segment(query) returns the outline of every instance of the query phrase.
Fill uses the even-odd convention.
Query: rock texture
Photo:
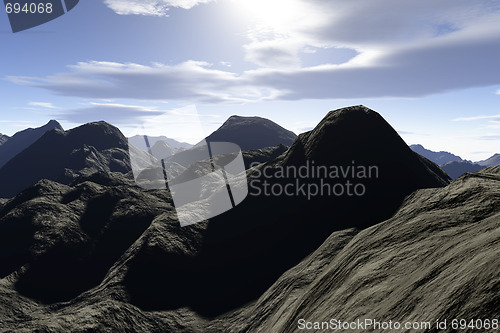
[[[279,333],[300,332],[297,320],[328,321],[333,318],[346,321],[367,318],[383,321],[431,321],[458,318],[494,318],[500,311],[499,287],[500,191],[500,166],[465,175],[448,185],[448,179],[435,164],[414,154],[378,114],[362,106],[331,111],[313,131],[300,136],[288,151],[267,163],[247,170],[252,180],[263,180],[265,166],[271,171],[290,166],[302,166],[308,161],[332,166],[360,162],[380,165],[380,177],[366,183],[368,198],[317,196],[250,196],[236,208],[209,221],[180,228],[168,190],[143,190],[120,173],[101,172],[82,175],[68,185],[42,180],[8,201],[0,200],[0,328],[4,332],[248,332]],[[266,178],[274,184],[283,184],[291,179]],[[471,328],[462,332],[478,332]]]
[[[393,129],[377,113],[361,106],[333,111],[328,114],[314,130],[300,136],[285,154],[273,162],[250,171],[251,193],[244,202],[226,213],[211,220],[204,238],[203,248],[193,258],[183,256],[172,258],[168,253],[155,249],[144,251],[153,254],[135,257],[128,273],[126,283],[133,304],[150,309],[170,309],[182,306],[189,307],[206,316],[213,317],[246,303],[262,294],[283,272],[297,264],[306,256],[313,251],[334,231],[351,228],[366,228],[390,217],[398,208],[406,195],[419,188],[445,186],[449,179],[437,166],[413,153]],[[295,184],[295,177],[285,179],[272,176],[276,170],[286,168],[297,169],[308,161],[315,161],[316,165],[351,166],[353,161],[361,165],[377,165],[381,173],[378,178],[362,180],[368,190],[365,196],[351,196],[317,195],[310,198],[301,194],[288,196],[251,192],[256,188],[262,190],[265,181],[272,186],[285,186],[290,183]],[[318,178],[302,179],[304,186],[317,184]],[[325,179],[330,185],[349,180],[349,176],[345,179]],[[170,285],[177,285],[183,293],[173,294]],[[146,281],[145,276],[155,277]],[[393,159],[394,154],[400,158]]]
[[[392,218],[358,233],[353,238],[353,232],[347,231],[333,233],[321,247],[299,265],[288,271],[253,304],[211,323],[208,332],[298,332],[298,321],[301,317],[311,321],[328,321],[332,318],[350,322],[359,319],[376,319],[380,321],[422,322],[448,319],[448,326],[453,318],[496,318],[500,310],[499,296],[497,290],[500,282],[497,272],[500,265],[499,255],[500,223],[500,168],[484,169],[477,174],[466,174],[445,188],[420,190],[409,196],[399,210]],[[426,332],[440,332],[434,326]],[[391,331],[367,329],[366,331],[385,332]],[[462,332],[476,332],[471,327]],[[414,329],[407,332],[417,332],[423,330]],[[323,330],[310,330],[317,333]]]

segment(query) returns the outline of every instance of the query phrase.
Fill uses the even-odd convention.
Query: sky
[[[0,13],[0,132],[9,135],[28,127],[38,127],[56,118],[66,130],[87,122],[104,120],[118,127],[128,136],[139,133],[160,134],[193,144],[216,129],[232,114],[265,117],[298,134],[311,129],[331,110],[346,106],[362,104],[380,113],[399,133],[408,144],[421,144],[428,149],[449,151],[469,160],[478,161],[500,152],[500,0],[422,0],[418,1],[378,0],[82,0],[72,11],[48,23],[22,32],[12,33],[6,12]]]

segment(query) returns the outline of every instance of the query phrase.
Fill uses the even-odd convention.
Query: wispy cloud
[[[11,82],[36,87],[45,88],[59,95],[101,99],[129,98],[143,100],[185,100],[209,103],[242,102],[267,98],[273,98],[274,90],[269,87],[256,85],[244,78],[232,72],[213,69],[211,64],[205,62],[189,61],[172,66],[157,63],[149,66],[131,63],[124,63],[91,61],[79,63],[73,66],[69,66],[70,71],[43,78],[35,77],[7,77]]]
[[[500,122],[500,115],[496,115],[488,116],[482,115],[480,116],[463,117],[459,118],[453,119],[453,121],[468,121],[485,120],[489,120],[493,122]]]
[[[29,106],[45,108],[46,109],[56,109],[58,108],[51,103],[47,102],[29,102],[28,104]]]
[[[189,9],[199,4],[210,2],[214,0],[105,0],[104,3],[110,8],[118,14],[123,15],[133,15],[156,16],[168,16],[168,12],[171,7],[176,7],[185,9]]]
[[[478,137],[478,139],[483,140],[500,140],[500,135],[484,135],[486,136],[482,136]]]
[[[159,116],[169,112],[155,107],[132,105],[113,103],[101,103],[91,102],[87,106],[82,108],[69,110],[57,113],[53,115],[59,119],[75,123],[84,123],[103,120],[115,124],[133,125],[151,116]]]

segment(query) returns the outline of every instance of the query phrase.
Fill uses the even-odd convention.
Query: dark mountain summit
[[[230,116],[222,126],[205,139],[209,142],[231,142],[239,145],[242,150],[251,150],[280,145],[281,144],[288,146],[292,144],[296,137],[294,133],[267,119],[259,117]]]
[[[415,152],[425,157],[438,165],[442,165],[452,161],[459,162],[463,160],[460,157],[451,153],[445,151],[441,151],[437,152],[429,150],[425,148],[421,145],[417,144],[418,145],[410,145],[410,148]]]
[[[104,122],[97,122],[84,125],[68,131],[64,131],[57,129],[46,133],[34,143],[13,158],[0,169],[0,182],[2,186],[0,190],[0,197],[10,197],[15,195],[20,191],[42,179],[54,180],[67,184],[82,174],[87,174],[98,171],[117,172],[125,173],[131,171],[127,140],[117,128]]]
[[[412,152],[393,128],[377,113],[363,106],[354,106],[329,112],[327,116],[311,131],[301,134],[290,148],[282,163],[284,165],[303,165],[307,160],[326,165],[370,165],[377,166],[380,171],[380,176],[385,179],[381,182],[387,185],[389,181],[393,185],[401,188],[402,192],[411,192],[420,186],[427,187],[445,186],[449,179],[438,166]]]
[[[44,134],[48,131],[55,129],[64,130],[58,122],[54,120],[50,120],[47,124],[41,127],[35,128],[30,128],[16,133],[7,141],[0,145],[0,168],[4,165],[11,159],[36,141]]]

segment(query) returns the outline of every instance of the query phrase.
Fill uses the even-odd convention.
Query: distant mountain
[[[281,144],[290,146],[297,137],[294,133],[267,119],[259,117],[246,117],[233,115],[225,121],[222,126],[206,138],[206,142],[231,142],[239,145],[242,150],[250,150],[276,146]]]
[[[48,131],[55,129],[64,130],[58,122],[54,120],[50,120],[47,124],[41,127],[35,128],[30,128],[16,133],[7,141],[4,144],[0,145],[0,168],[8,162],[12,158],[28,147],[32,144]]]
[[[165,142],[169,147],[180,150],[188,149],[194,145],[184,142],[180,142],[176,140],[163,136],[148,136],[149,145],[152,147],[158,142]],[[148,151],[149,148],[147,147],[145,139],[143,135],[138,135],[128,138],[128,141],[136,147],[145,151]]]
[[[0,146],[6,142],[10,137],[6,135],[0,133]]]
[[[84,125],[68,131],[56,130],[47,132],[40,138],[5,164],[0,170],[0,197],[10,197],[15,195],[20,191],[42,179],[56,180],[67,185],[81,175],[98,171],[119,172],[126,173],[131,170],[127,140],[117,128],[104,122],[97,122]]]
[[[471,163],[470,161],[462,161],[458,162],[454,161],[452,162],[448,162],[440,167],[454,180],[461,176],[462,174],[467,173],[474,173],[486,167],[475,163]]]
[[[410,148],[415,152],[439,165],[447,164],[446,163],[455,161],[458,162],[462,161],[462,158],[458,156],[448,152],[442,151],[437,152],[426,149],[421,145],[417,144],[418,145],[410,145]]]
[[[476,162],[478,164],[487,167],[497,166],[500,165],[500,154],[496,154],[491,157],[485,160],[480,161]]]
[[[152,155],[159,159],[165,159],[173,155],[180,150],[175,148],[174,148],[167,144],[165,141],[159,140],[154,144],[148,152]]]

